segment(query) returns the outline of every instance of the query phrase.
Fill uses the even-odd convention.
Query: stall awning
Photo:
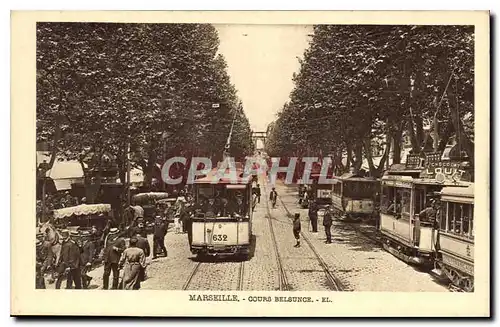
[[[81,183],[83,182],[83,178],[72,178],[70,179],[59,179],[53,180],[55,186],[57,191],[62,191],[69,190],[73,187],[70,186],[75,183]]]
[[[111,204],[84,204],[76,206],[70,207],[54,210],[54,219],[60,219],[74,215],[80,216],[83,215],[87,215],[104,213],[111,212]]]

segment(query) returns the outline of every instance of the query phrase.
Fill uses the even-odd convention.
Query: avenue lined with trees
[[[319,25],[314,27],[309,47],[300,61],[300,71],[293,76],[295,86],[288,101],[279,113],[277,120],[270,125],[268,131],[267,152],[272,156],[331,156],[335,169],[339,174],[352,168],[359,170],[364,159],[368,162],[369,174],[374,177],[380,177],[392,153],[391,164],[400,163],[403,135],[410,138],[413,153],[421,153],[424,149],[442,152],[453,137],[457,144],[455,151],[466,154],[474,163],[474,142],[473,138],[474,118],[474,28],[466,26],[407,26]],[[375,144],[382,144],[385,149],[377,165],[373,160],[371,147]]]

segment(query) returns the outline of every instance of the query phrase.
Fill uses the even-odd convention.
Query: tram
[[[444,187],[441,192],[441,206],[439,224],[439,234],[438,253],[433,272],[441,277],[447,278],[453,285],[467,292],[474,292],[474,183],[464,183],[460,186]]]
[[[364,218],[375,219],[374,215],[376,206],[376,200],[377,196],[380,192],[380,181],[373,178],[362,177],[354,173],[350,172],[334,178],[334,182],[331,196],[334,213],[338,216],[340,220],[359,221]]]
[[[312,183],[307,185],[300,185],[298,194],[300,204],[302,208],[308,208],[310,202],[314,202],[317,206],[320,209],[327,205],[330,205],[332,202],[332,186],[330,183],[326,184],[321,184],[320,180],[323,175],[319,173],[315,173],[313,172],[310,176]]]
[[[438,232],[435,219],[420,216],[425,209],[439,211],[439,195],[443,187],[453,186],[457,187],[461,185],[461,182],[471,178],[469,172],[469,163],[461,162],[441,161],[441,155],[437,153],[427,153],[423,159],[418,155],[409,155],[405,165],[397,164],[392,166],[384,175],[381,182],[382,186],[379,229],[384,238],[383,246],[386,250],[405,262],[421,266],[433,266],[436,255],[436,247],[438,240]]]
[[[195,212],[192,218],[191,231],[192,235],[190,245],[191,252],[199,256],[216,255],[235,255],[247,259],[249,254],[252,231],[252,176],[245,176],[244,170],[236,170],[237,176],[236,180],[218,176],[218,169],[213,169],[210,173],[194,181],[194,188]]]
[[[230,148],[232,135],[237,112],[235,110],[230,130],[222,155],[223,161],[218,163],[217,168],[213,169],[206,175],[194,180],[193,190],[194,200],[194,213],[191,217],[188,232],[190,248],[191,252],[199,257],[223,255],[233,255],[245,260],[249,258],[252,232],[252,216],[253,212],[252,203],[252,189],[253,176],[246,173],[244,164],[240,162],[233,162],[230,157]],[[220,172],[226,167],[224,173]]]

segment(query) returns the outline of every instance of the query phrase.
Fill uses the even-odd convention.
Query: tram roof
[[[453,197],[474,198],[474,183],[470,183],[464,182],[457,186],[449,186],[445,187],[441,190],[441,194],[443,198],[446,197]]]
[[[346,173],[342,174],[344,175],[338,176],[334,176],[334,178],[341,180],[357,181],[366,182],[376,182],[377,180],[376,178],[370,177],[363,177],[357,174],[350,172]]]
[[[195,179],[194,184],[233,184],[240,185],[251,184],[252,180],[252,176],[244,176],[244,171],[242,170],[236,169],[236,179],[231,178],[230,170],[226,168],[225,174],[219,178],[218,174],[219,170],[217,169],[212,169],[209,173],[198,179]]]

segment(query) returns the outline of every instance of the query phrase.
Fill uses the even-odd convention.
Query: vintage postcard
[[[490,316],[489,111],[489,12],[333,12],[172,12],[168,11],[12,12],[12,120],[11,315],[210,316],[277,317],[486,317]]]

